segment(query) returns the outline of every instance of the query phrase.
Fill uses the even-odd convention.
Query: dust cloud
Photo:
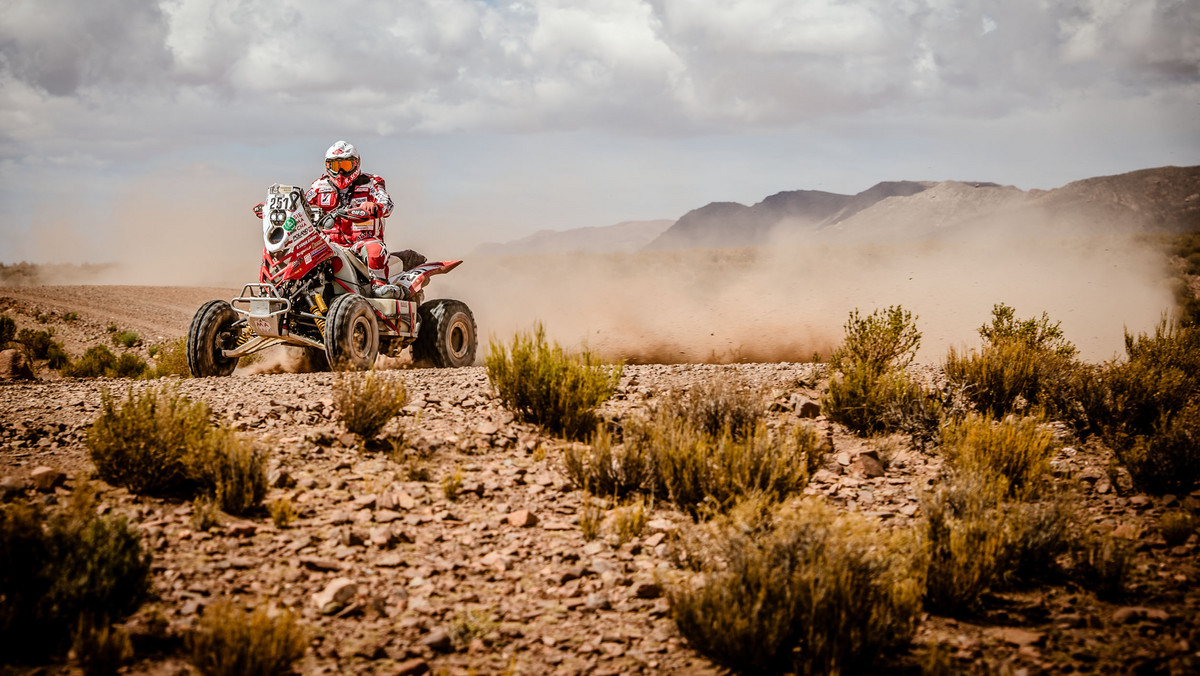
[[[1124,331],[1149,331],[1172,303],[1162,254],[1125,236],[1085,236],[1054,233],[969,237],[883,244],[848,240],[805,243],[781,241],[769,247],[729,250],[693,250],[613,255],[528,256],[469,260],[449,275],[433,280],[429,294],[459,298],[474,309],[484,350],[489,337],[502,341],[541,320],[549,336],[566,346],[586,345],[606,358],[646,363],[808,361],[816,352],[826,356],[840,340],[848,314],[899,304],[916,314],[923,339],[918,360],[937,364],[951,347],[978,347],[977,328],[989,321],[994,303],[1013,305],[1019,318],[1049,313],[1087,360],[1104,361],[1122,352]]]

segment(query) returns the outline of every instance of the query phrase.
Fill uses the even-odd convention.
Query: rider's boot
[[[403,289],[397,285],[385,283],[377,280],[372,285],[372,292],[375,298],[382,298],[402,300],[404,296]]]

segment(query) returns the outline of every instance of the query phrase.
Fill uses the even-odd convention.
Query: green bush
[[[135,332],[126,330],[112,333],[111,339],[114,345],[118,345],[128,349],[141,344],[141,337]]]
[[[1015,319],[1015,310],[1005,304],[994,304],[991,324],[982,326],[978,331],[985,344],[992,345],[1015,341],[1026,345],[1039,351],[1051,352],[1067,358],[1074,357],[1077,352],[1076,348],[1064,338],[1060,322],[1051,323],[1049,315],[1043,311],[1041,318],[1019,320]]]
[[[725,668],[738,673],[866,673],[881,656],[903,649],[913,637],[921,608],[922,582],[920,559],[910,537],[884,535],[878,523],[861,515],[836,512],[816,498],[788,502],[774,511],[753,500],[682,539],[681,557],[701,573],[670,586],[671,616],[691,646]]]
[[[186,640],[192,663],[200,673],[206,676],[280,676],[293,673],[293,666],[305,653],[307,642],[306,633],[297,623],[293,613],[286,610],[273,614],[265,607],[260,607],[251,613],[240,610],[231,600],[221,600],[209,606],[201,617],[197,628]]]
[[[597,424],[596,408],[614,393],[623,371],[623,365],[607,366],[600,364],[588,349],[578,353],[567,352],[557,344],[547,343],[543,327],[539,322],[532,333],[517,332],[509,348],[492,341],[485,363],[489,379],[502,402],[522,420],[536,424],[553,433],[572,439],[585,439],[595,432]]]
[[[13,319],[5,314],[0,314],[0,349],[4,349],[6,345],[12,341],[16,334],[16,325]]]
[[[897,432],[905,432],[920,440],[927,440],[937,428],[942,408],[941,397],[937,392],[928,390],[908,377],[903,370],[878,371],[860,361],[844,368],[843,375],[832,378],[822,401],[822,409],[830,420],[841,424],[860,436],[872,436]]]
[[[983,417],[972,414],[963,419],[951,421],[942,428],[942,450],[951,463],[967,472],[988,474],[1005,487],[1006,496],[1027,496],[1049,472],[1049,462],[1059,446],[1051,433],[1042,427],[1043,421],[1038,418],[1019,418],[1009,417],[997,424]]]
[[[835,351],[831,359],[832,368],[842,370],[860,365],[877,372],[882,372],[894,369],[901,369],[911,364],[920,345],[921,335],[916,326],[916,317],[897,304],[882,310],[876,310],[866,317],[862,317],[857,309],[852,311],[844,327],[845,336],[842,344]]]
[[[377,436],[387,422],[400,413],[408,400],[407,390],[402,380],[387,377],[373,371],[339,374],[333,385],[333,401],[347,430],[361,438],[365,442],[372,440]]]
[[[61,370],[70,364],[70,360],[69,356],[60,345],[56,343],[48,350],[47,357],[47,366],[52,369]]]
[[[188,366],[186,352],[186,338],[182,337],[153,347],[154,351],[150,355],[155,358],[155,366],[150,372],[150,377],[159,378],[175,375],[185,378],[192,377]]]
[[[1164,415],[1149,434],[1136,436],[1116,449],[1118,457],[1128,470],[1136,486],[1147,492],[1158,494],[1185,494],[1191,492],[1200,482],[1200,401],[1188,405],[1177,413]]]
[[[62,374],[67,377],[88,378],[104,377],[115,378],[134,378],[139,377],[145,373],[148,367],[140,357],[130,353],[124,353],[118,357],[111,352],[108,347],[101,345],[95,345],[87,350],[83,356],[74,363],[67,364],[62,369]]]
[[[257,448],[253,442],[226,427],[219,427],[209,433],[205,442],[196,446],[186,457],[189,475],[209,492],[220,509],[230,514],[245,515],[260,507],[268,489],[265,465],[268,455]]]
[[[0,662],[12,660],[37,660],[65,652],[83,623],[105,626],[135,611],[149,591],[150,556],[142,552],[139,535],[121,516],[97,516],[94,493],[86,484],[76,488],[65,508],[48,513],[36,505],[14,503],[0,506],[0,614],[0,644],[7,646]]]
[[[738,499],[753,494],[761,494],[775,500],[782,500],[801,491],[829,449],[812,428],[802,425],[771,430],[761,421],[745,438],[736,438],[727,427],[714,436],[690,424],[667,409],[660,409],[652,418],[633,420],[627,423],[625,435],[626,457],[650,457],[652,471],[651,486],[654,493],[673,502],[693,514],[726,509]]]

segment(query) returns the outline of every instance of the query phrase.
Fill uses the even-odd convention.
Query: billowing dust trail
[[[815,351],[825,355],[840,341],[848,313],[900,304],[915,313],[924,336],[920,360],[939,362],[950,346],[978,346],[977,328],[989,320],[994,303],[1008,303],[1020,317],[1051,315],[1089,361],[1109,359],[1122,351],[1124,331],[1150,330],[1172,303],[1162,254],[1123,238],[1065,238],[1006,241],[954,241],[879,245],[852,243],[728,250],[695,250],[615,255],[533,256],[472,260],[432,285],[430,294],[461,298],[474,309],[485,349],[488,336],[507,341],[514,331],[542,321],[549,336],[570,347],[584,343],[606,357],[642,362],[794,361],[811,359]]]

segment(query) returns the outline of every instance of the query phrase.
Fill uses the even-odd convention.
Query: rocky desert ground
[[[568,480],[560,459],[566,443],[518,421],[497,401],[482,367],[442,370],[399,367],[383,373],[406,384],[411,402],[384,430],[413,449],[407,458],[380,450],[364,452],[340,425],[330,392],[335,376],[327,373],[254,373],[273,370],[270,359],[227,378],[166,380],[270,450],[271,500],[286,496],[299,508],[298,520],[278,529],[269,516],[233,519],[205,532],[194,527],[191,504],[138,497],[100,484],[103,509],[129,516],[153,555],[153,599],[126,624],[133,635],[160,639],[126,673],[191,674],[180,640],[212,602],[228,595],[247,605],[292,607],[310,632],[312,646],[298,666],[302,673],[455,674],[704,674],[721,672],[683,640],[670,619],[663,583],[671,568],[673,535],[691,519],[663,505],[652,506],[643,533],[622,545],[606,536],[586,541],[581,526],[589,498]],[[1089,519],[1132,545],[1136,557],[1127,595],[1109,602],[1065,582],[1022,592],[996,594],[969,620],[925,615],[911,650],[882,666],[885,673],[920,673],[932,651],[948,656],[954,672],[979,674],[1196,673],[1200,668],[1200,535],[1169,548],[1158,533],[1157,520],[1169,508],[1200,512],[1200,494],[1154,497],[1138,494],[1105,470],[1112,453],[1098,444],[1079,445],[1061,428],[1062,449],[1053,462],[1057,475],[1073,478]],[[917,496],[937,478],[943,459],[900,436],[869,440],[854,437],[816,412],[824,366],[810,363],[627,365],[616,395],[602,407],[603,416],[622,419],[710,378],[740,379],[768,397],[770,424],[805,421],[833,443],[833,451],[806,490],[843,509],[873,515],[884,528],[905,528],[921,517]],[[164,385],[164,381],[76,380],[43,369],[36,381],[0,381],[0,469],[5,500],[21,493],[49,503],[61,501],[93,472],[83,440],[106,391],[118,396]],[[233,290],[153,287],[44,287],[0,287],[0,308],[22,327],[53,328],[72,356],[105,339],[108,323],[140,332],[147,344],[182,335],[196,306]],[[15,673],[72,673],[67,664],[20,667]],[[937,363],[916,367],[931,382],[939,378]]]

